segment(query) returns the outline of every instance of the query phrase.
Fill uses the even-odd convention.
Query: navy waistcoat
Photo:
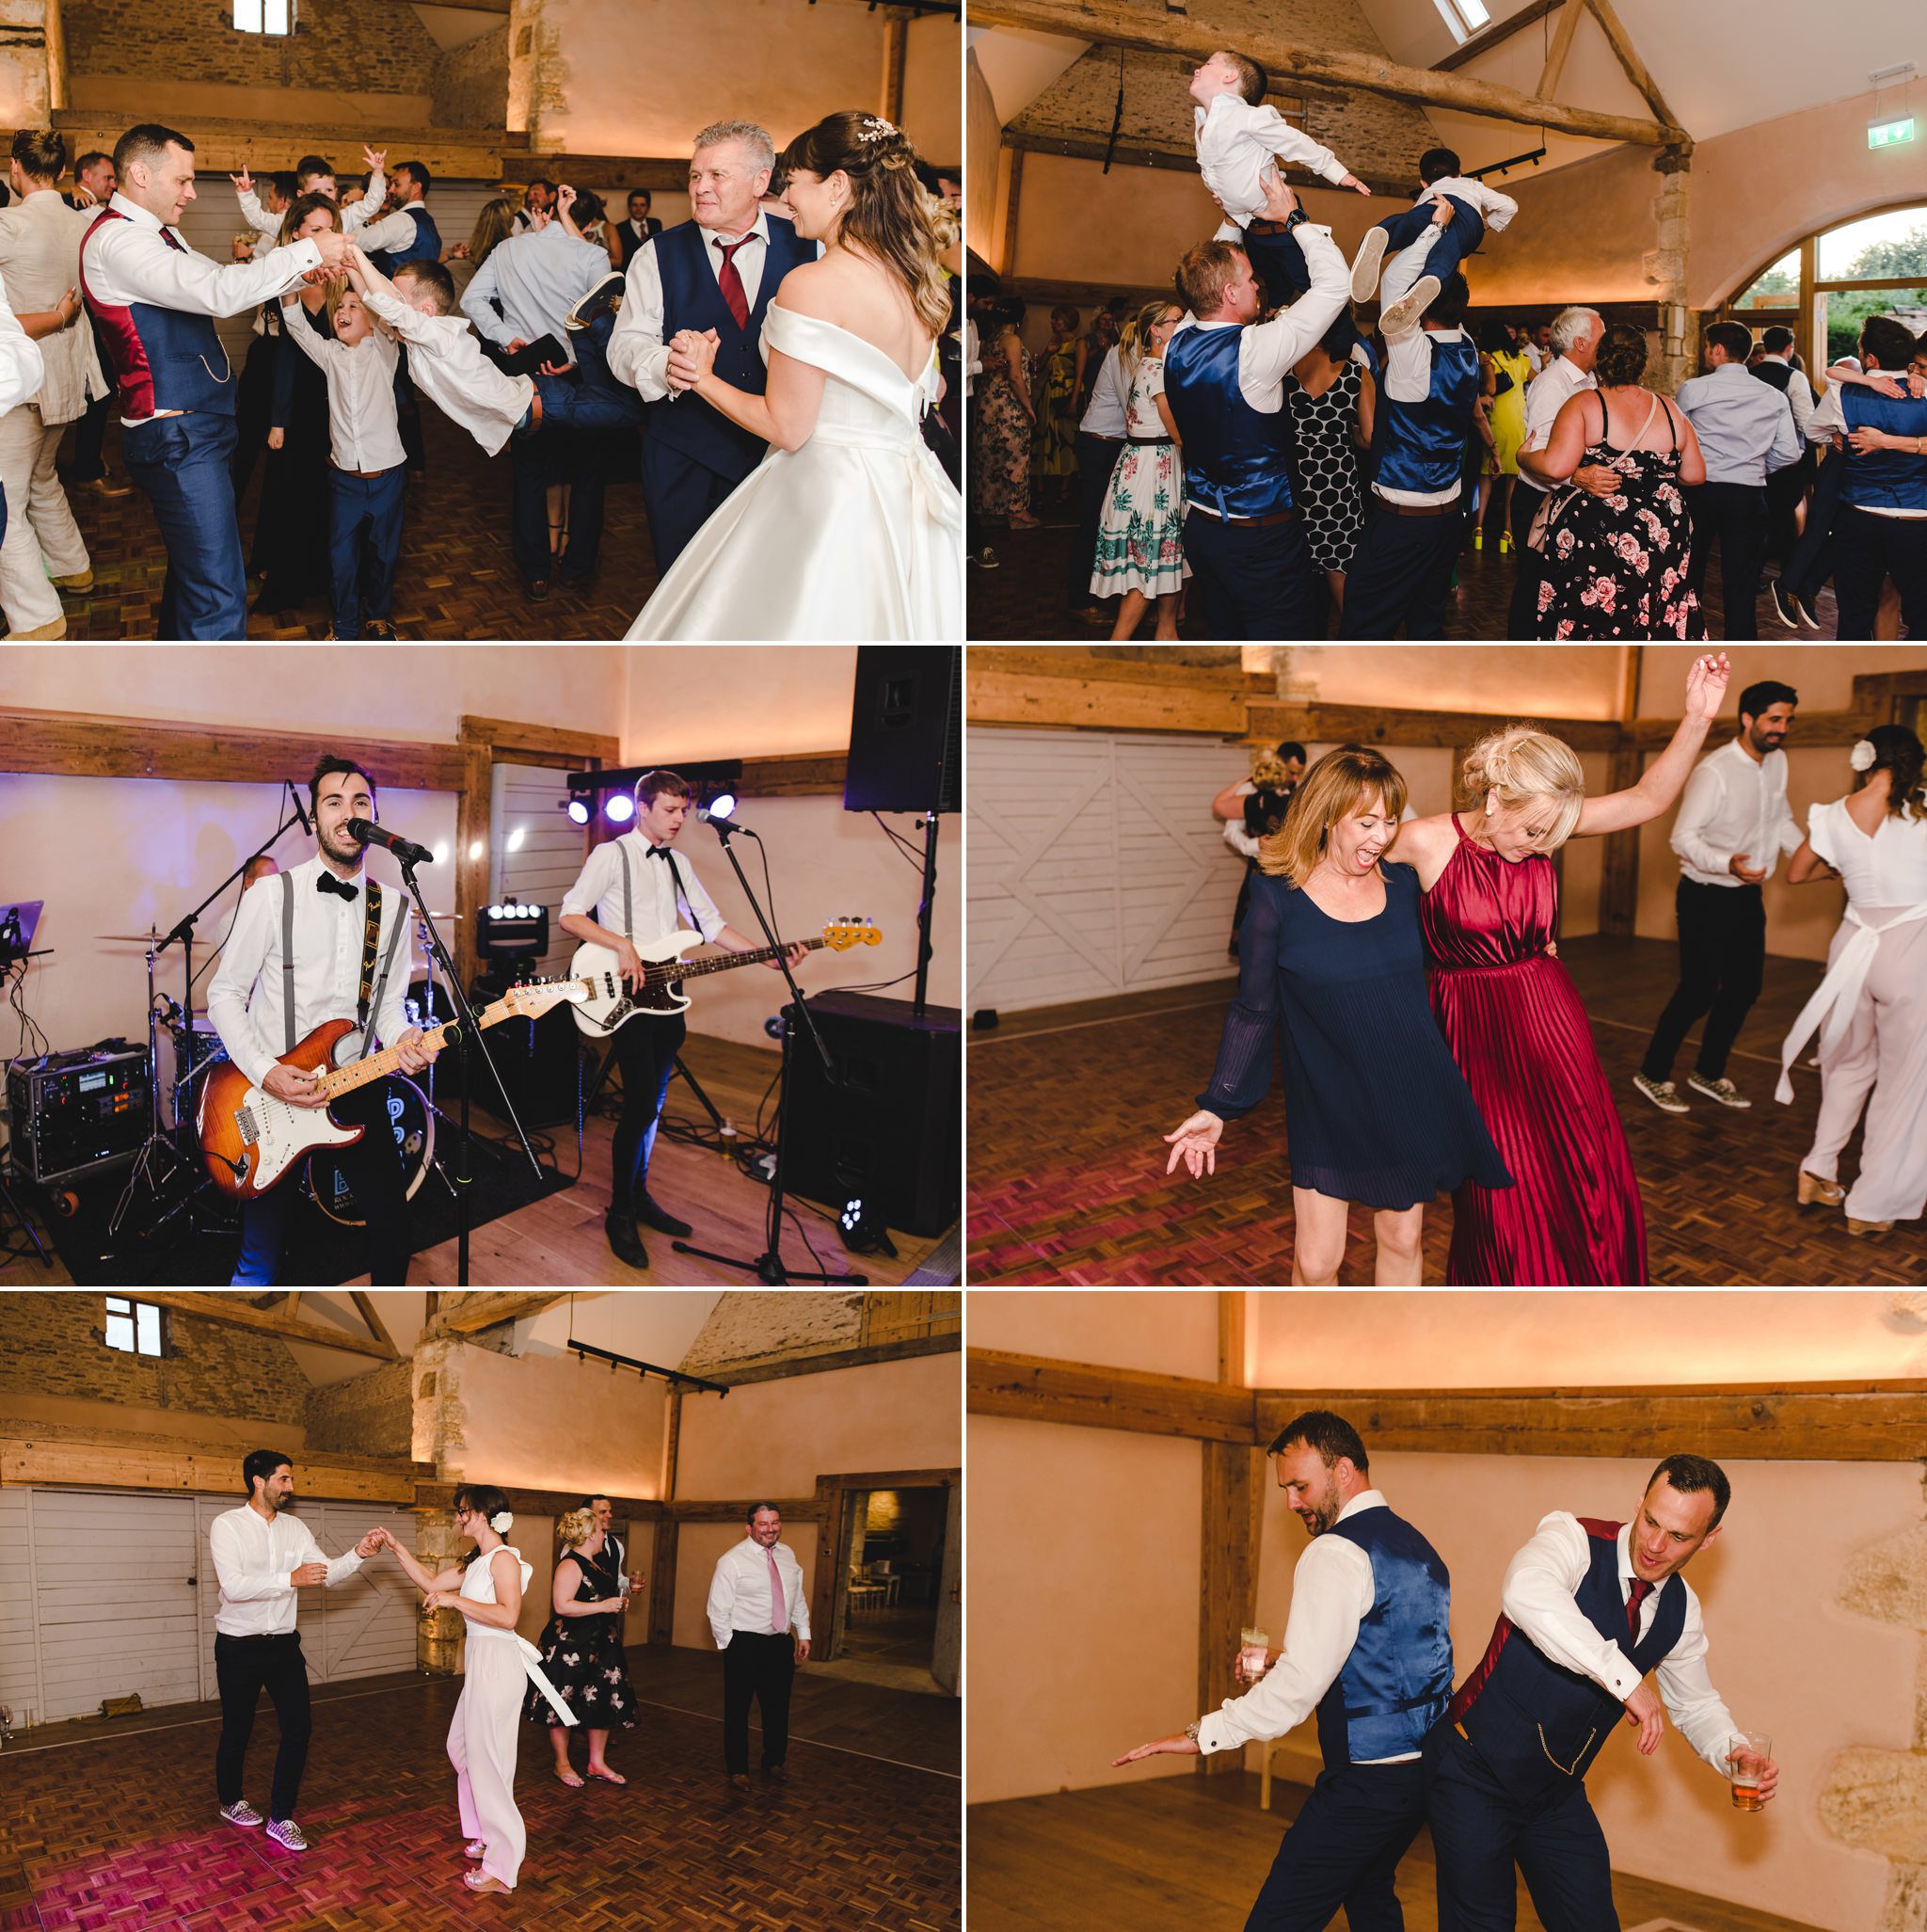
[[[1397,401],[1381,386],[1378,407],[1375,482],[1388,488],[1417,492],[1441,492],[1460,483],[1466,439],[1480,382],[1477,350],[1463,332],[1456,342],[1432,335],[1428,393],[1421,402]]]
[[[1842,453],[1846,460],[1840,501],[1850,506],[1927,511],[1927,458],[1915,453],[1885,449],[1860,454],[1849,442]],[[1847,384],[1841,389],[1842,409],[1848,431],[1866,425],[1909,439],[1927,436],[1927,399],[1887,398],[1859,384]]]
[[[99,302],[87,283],[87,244],[104,223],[128,218],[109,208],[91,226],[81,243],[81,290],[117,379],[119,412],[123,418],[138,421],[164,411],[198,411],[232,416],[236,409],[233,370],[212,318],[139,302],[118,306]]]
[[[1238,377],[1242,327],[1208,328],[1194,327],[1179,330],[1170,341],[1164,356],[1165,392],[1183,444],[1186,497],[1224,516],[1253,519],[1274,515],[1293,506],[1288,463],[1294,444],[1288,409],[1267,414],[1255,410],[1241,393]]]

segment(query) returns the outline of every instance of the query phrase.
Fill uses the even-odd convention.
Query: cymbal
[[[95,938],[104,940],[145,944],[159,940],[162,936],[156,929],[140,934],[97,934]]]

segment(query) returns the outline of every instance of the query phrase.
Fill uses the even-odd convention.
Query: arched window
[[[1862,322],[1871,314],[1892,312],[1918,335],[1927,333],[1927,203],[1916,202],[1854,219],[1811,235],[1766,267],[1719,311],[1757,329],[1779,324],[1793,329],[1799,348],[1816,380],[1821,368],[1854,351]]]

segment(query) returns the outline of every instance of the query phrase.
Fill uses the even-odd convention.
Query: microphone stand
[[[514,1110],[491,1055],[480,1040],[480,1030],[464,988],[427,908],[415,870],[417,862],[392,853],[425,932],[433,959],[440,965],[444,985],[458,1016],[463,1064],[459,1151],[454,1189],[457,1215],[457,1284],[469,1285],[470,1247],[470,1126],[473,1049],[478,1045],[502,1103],[503,1116],[513,1127],[539,1184],[545,1174]]]
[[[788,1285],[799,1282],[868,1286],[868,1276],[788,1268],[780,1251],[784,1191],[784,1145],[783,1105],[787,1102],[790,1053],[795,1028],[786,1028],[783,1037],[781,1073],[783,1099],[777,1109],[775,1161],[771,1180],[764,1253],[755,1257],[741,1257],[698,1249],[680,1239],[672,1242],[676,1251],[751,1273],[770,1285]],[[793,976],[788,958],[730,844],[733,834],[747,829],[710,820],[711,827],[717,834],[759,927],[788,986],[799,1024],[815,1049],[827,1082],[834,1088],[841,1084],[836,1065]]]

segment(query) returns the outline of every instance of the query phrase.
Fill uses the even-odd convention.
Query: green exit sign
[[[1871,151],[1900,144],[1910,143],[1915,139],[1915,122],[1912,117],[1870,125],[1868,132],[1868,144]]]

